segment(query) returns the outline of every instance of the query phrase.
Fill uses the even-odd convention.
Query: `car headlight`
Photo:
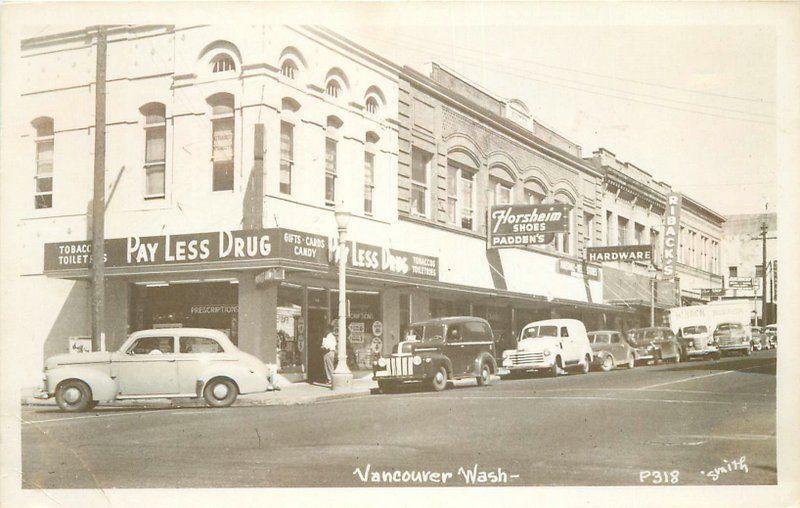
[[[550,356],[551,352],[549,349],[545,349],[543,353],[544,353],[544,356]]]
[[[414,365],[421,365],[422,361],[422,358],[419,356],[414,356],[412,361]]]
[[[432,359],[430,357],[426,357],[425,360],[426,363],[431,363]]]
[[[377,364],[380,367],[384,367],[386,366],[386,362],[385,358],[382,357],[378,359]]]

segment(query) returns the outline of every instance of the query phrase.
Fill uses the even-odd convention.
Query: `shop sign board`
[[[402,251],[385,247],[371,245],[359,242],[352,241],[347,243],[346,249],[347,263],[348,267],[423,279],[438,280],[439,275],[438,257],[429,256]],[[329,253],[329,262],[333,264],[337,263],[339,258],[339,245],[331,239]]]
[[[573,261],[569,259],[559,258],[557,262],[557,272],[579,278],[588,278],[591,280],[600,280],[600,267],[589,265],[584,262]]]
[[[706,298],[710,298],[721,297],[725,295],[725,288],[701,288],[701,297]]]
[[[678,250],[678,237],[680,226],[680,215],[682,204],[682,196],[677,193],[670,193],[667,197],[667,205],[665,213],[664,247],[663,254],[663,275],[668,278],[673,278],[676,274],[676,266]]]
[[[144,267],[268,259],[283,259],[313,263],[326,267],[337,259],[338,246],[324,236],[281,228],[227,231],[156,236],[131,236],[124,238],[107,239],[105,243],[105,260],[107,268],[130,267]],[[350,267],[414,278],[439,280],[439,261],[437,257],[408,252],[356,242],[348,242],[348,263]],[[87,270],[91,264],[91,241],[86,241],[45,243],[44,254],[44,272],[66,270]],[[280,280],[283,275],[280,270],[260,274],[262,279]]]
[[[586,250],[586,261],[599,263],[612,261],[631,262],[652,262],[653,245],[626,245],[624,246],[594,247],[588,247]]]
[[[383,326],[381,321],[374,321],[372,325],[372,334],[377,337],[381,337],[383,330]]]
[[[753,278],[747,277],[729,277],[728,281],[728,285],[730,288],[741,289],[753,289],[754,285]]]
[[[542,245],[552,242],[555,233],[568,233],[570,225],[569,217],[572,205],[558,203],[537,205],[523,204],[493,205],[488,214],[488,226],[487,245],[489,249],[518,247],[532,245]]]

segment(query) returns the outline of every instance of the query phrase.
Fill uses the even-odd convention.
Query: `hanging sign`
[[[682,203],[682,196],[677,193],[670,193],[667,197],[667,205],[665,215],[664,249],[663,256],[663,273],[664,277],[671,278],[676,275],[676,270],[675,265],[677,261],[678,247],[678,239],[680,219],[680,214]]]
[[[626,246],[594,247],[587,247],[586,252],[586,259],[590,262],[606,262],[613,261],[632,262],[636,261],[643,262],[648,262],[652,261],[653,245],[628,245]]]
[[[551,243],[555,233],[568,233],[570,225],[569,217],[572,205],[557,203],[552,204],[526,205],[493,205],[488,214],[487,242],[490,249],[526,246],[531,245],[541,245]]]

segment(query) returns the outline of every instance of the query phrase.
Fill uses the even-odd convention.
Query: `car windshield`
[[[658,335],[657,330],[651,329],[635,329],[628,331],[628,339],[634,343],[638,345],[645,344],[657,339]]]
[[[410,326],[410,334],[406,336],[406,340],[435,341],[441,341],[444,335],[444,324],[429,324],[425,325],[419,324]]]
[[[608,344],[609,342],[609,335],[607,334],[589,334],[590,342],[594,344]]]
[[[734,330],[738,330],[741,326],[737,324],[728,323],[724,323],[726,324],[720,324],[716,329],[715,333],[724,332],[729,332]]]
[[[684,336],[689,335],[693,335],[704,334],[708,332],[707,327],[702,325],[700,326],[689,326],[682,328],[682,332]]]
[[[522,339],[536,338],[551,337],[558,337],[558,327],[551,325],[536,325],[525,328],[522,333]]]

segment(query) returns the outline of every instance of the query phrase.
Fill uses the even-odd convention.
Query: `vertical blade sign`
[[[663,275],[666,277],[674,277],[676,273],[676,265],[679,241],[678,239],[680,219],[680,214],[682,203],[682,196],[677,193],[670,193],[667,198],[667,205],[665,215],[664,249],[663,256]]]

